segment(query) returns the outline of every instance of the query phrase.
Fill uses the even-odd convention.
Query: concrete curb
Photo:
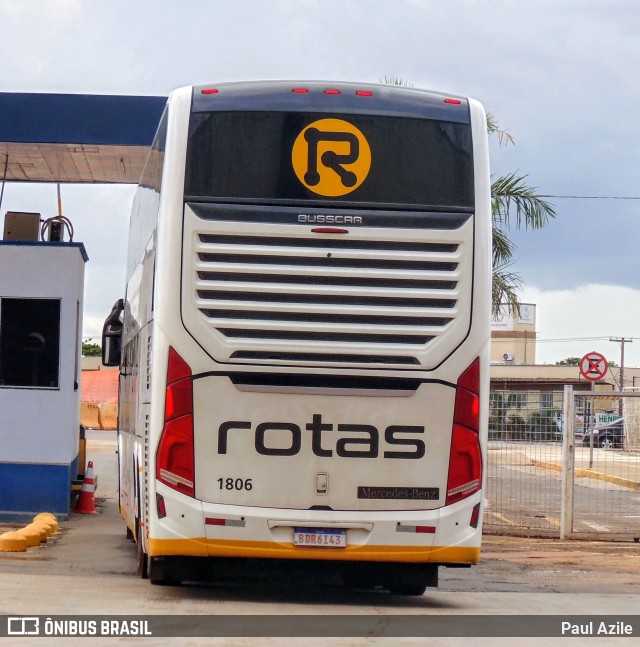
[[[580,468],[575,468],[574,471],[576,477],[585,477],[612,483],[635,490],[640,490],[640,482],[613,475],[596,472],[588,469]],[[559,472],[562,472],[562,465],[554,463],[550,463],[534,459],[530,459],[534,466]]]

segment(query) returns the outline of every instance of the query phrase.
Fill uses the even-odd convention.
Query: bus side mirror
[[[114,305],[111,312],[105,321],[102,333],[102,361],[103,365],[112,367],[120,365],[122,346],[122,335],[123,329],[122,314],[124,310],[124,299],[119,299]]]

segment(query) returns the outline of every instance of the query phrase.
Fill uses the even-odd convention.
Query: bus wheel
[[[126,537],[128,540],[135,541],[134,534],[130,527],[127,524],[126,529]]]
[[[424,594],[427,587],[438,587],[438,566],[433,564],[399,564],[390,572],[386,583],[388,588],[392,594],[407,596],[420,596]]]
[[[175,577],[171,572],[171,563],[165,559],[160,559],[152,557],[148,557],[147,561],[148,567],[148,576],[152,585],[164,585],[177,586],[181,585],[181,580]]]

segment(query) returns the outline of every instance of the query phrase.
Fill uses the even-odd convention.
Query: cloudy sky
[[[263,79],[322,79],[376,82],[387,76],[398,76],[420,87],[473,96],[481,101],[515,137],[515,147],[492,146],[492,172],[497,175],[516,169],[544,194],[553,202],[559,215],[544,231],[514,232],[518,259],[514,267],[525,280],[524,300],[538,304],[538,362],[550,362],[596,349],[619,362],[619,346],[607,340],[612,336],[639,337],[627,347],[626,364],[640,366],[640,127],[638,123],[640,51],[640,3],[633,0],[177,0],[0,0],[0,61],[0,91],[167,95],[173,88],[194,83]],[[125,186],[62,186],[63,205],[91,259],[87,267],[85,335],[97,335],[113,301],[123,294],[127,226],[133,188]],[[53,185],[6,184],[2,210],[39,211],[48,217],[56,213],[56,191]]]

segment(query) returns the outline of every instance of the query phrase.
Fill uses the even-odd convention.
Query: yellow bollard
[[[31,524],[15,532],[25,538],[27,542],[27,547],[38,546],[42,542],[43,538],[40,529],[32,524]]]
[[[53,513],[43,512],[45,513],[40,513],[36,515],[33,519],[33,523],[41,520],[45,520],[55,522],[57,525],[57,518]]]
[[[27,547],[27,539],[14,530],[0,535],[0,552],[25,552]]]
[[[53,521],[45,519],[41,519],[37,521],[34,521],[32,525],[34,525],[39,528],[41,528],[46,531],[47,537],[49,537],[55,533],[58,529],[58,525],[57,521]]]
[[[25,527],[39,534],[41,543],[42,542],[46,541],[48,535],[47,534],[48,530],[44,527],[34,522]]]

